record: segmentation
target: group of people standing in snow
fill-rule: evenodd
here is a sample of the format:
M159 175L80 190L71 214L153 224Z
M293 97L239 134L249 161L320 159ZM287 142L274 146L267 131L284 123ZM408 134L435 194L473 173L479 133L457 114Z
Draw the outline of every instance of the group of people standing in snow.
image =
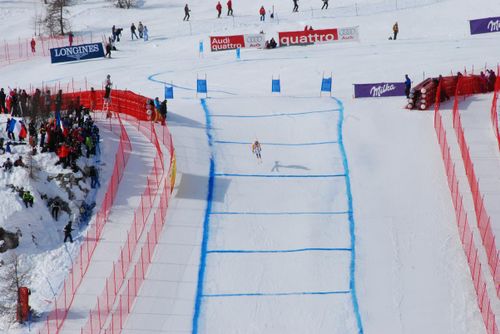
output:
M131 34L131 39L134 40L134 36L137 39L143 39L144 41L148 41L149 37L149 31L147 27L148 26L143 25L141 21L140 20L136 28L135 23L132 23L130 28ZM138 32L139 35L138 36L136 32Z

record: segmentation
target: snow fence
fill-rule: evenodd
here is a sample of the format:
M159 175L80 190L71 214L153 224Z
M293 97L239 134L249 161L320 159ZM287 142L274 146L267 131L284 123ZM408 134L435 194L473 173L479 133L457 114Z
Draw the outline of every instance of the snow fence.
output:
M457 225L464 252L466 256L476 294L478 306L481 314L488 334L499 334L494 312L491 308L490 297L487 291L485 278L483 276L477 248L474 241L474 235L468 222L468 218L463 203L463 197L460 191L455 166L452 161L450 147L446 135L446 131L443 125L442 116L439 109L440 105L439 98L441 91L441 85L437 87L435 109L434 124L443 160L454 207L456 216Z
M115 114L119 123L120 135L120 142L111 179L101 208L96 215L96 220L89 230L80 249L80 254L63 285L60 295L54 302L55 308L47 317L43 328L38 334L58 334L65 320L77 290L87 270L105 224L131 151L131 144L122 122L122 118L136 125L139 131L149 139L156 149L156 153L152 169L147 179L147 184L138 208L134 211L134 222L120 253L119 259L115 261L111 275L106 281L105 288L100 297L97 298L97 305L90 313L89 321L84 327L90 331L97 333L106 323L109 313L114 320L114 304L126 281L127 292L133 288L136 295L140 287L165 220L169 198L175 182L176 168L173 143L170 133L165 126L161 126L161 137L162 143L169 156L170 165L165 169L164 153L160 145L155 125L148 121L145 106L147 98L129 91L114 90L111 95L112 101L108 110ZM102 110L104 90L63 94L64 104L74 101L94 110ZM151 214L154 202L159 194L158 206L154 214L153 224L149 225L148 231L144 234L144 230ZM140 251L139 261L135 255L142 235L147 235ZM130 310L133 295L130 291L128 295L128 310ZM129 279L127 275L130 267L134 263L133 274ZM108 123L111 130L113 130L113 120L107 119L104 124ZM97 113L93 117L104 118L104 113ZM119 312L123 315L121 294Z

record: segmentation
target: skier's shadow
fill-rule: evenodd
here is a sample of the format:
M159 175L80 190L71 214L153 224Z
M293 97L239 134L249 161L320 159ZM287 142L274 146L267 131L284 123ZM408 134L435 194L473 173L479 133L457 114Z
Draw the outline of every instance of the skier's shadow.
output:
M275 163L272 169L271 168L271 172L280 172L280 168L289 169L306 170L310 170L308 167L300 165L284 165L279 162L281 161L275 161Z

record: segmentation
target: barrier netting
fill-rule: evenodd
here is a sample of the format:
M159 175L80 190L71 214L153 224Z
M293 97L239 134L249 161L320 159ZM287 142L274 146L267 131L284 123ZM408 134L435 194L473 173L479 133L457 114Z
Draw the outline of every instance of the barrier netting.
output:
M90 311L88 320L81 332L98 333L108 322L113 326L116 322L118 312L120 321L124 320L124 307L130 310L131 304L141 285L165 221L169 198L175 182L176 169L172 137L167 127L158 125L149 121L145 106L147 98L129 91L112 90L110 105L105 107L114 117L110 119L105 113L95 113L93 117L113 131L119 129L120 142L116 155L114 169L100 209L96 215L95 221L89 229L80 248L79 255L62 286L62 290L54 303L54 309L46 318L44 326L38 334L58 334L68 314L78 288L86 273L111 210L125 167L130 155L132 147L122 120L123 119L135 126L155 146L155 155L152 169L147 178L147 183L138 207L134 211L133 221L125 242L121 249L119 257L114 263L110 276L106 279L103 292L97 299L96 307ZM63 94L63 111L70 103L77 103L93 110L102 110L104 91L98 90ZM123 291L127 291L127 305L123 305L122 298ZM165 154L168 154L169 165L165 167ZM154 208L152 223L149 219ZM162 135L158 138L157 129ZM111 315L110 321L105 321Z
M468 221L468 217L463 204L463 197L460 191L455 166L452 160L450 146L447 140L446 130L443 125L443 121L440 109L441 84L439 84L437 90L435 107L434 124L442 156L455 211L457 226L464 252L466 256L477 299L477 302L488 334L497 334L499 333L494 312L491 307L490 297L487 290L485 278L483 277L481 264L478 253L478 249L474 241L474 235ZM458 109L458 95L455 95L455 102ZM488 232L483 226L484 231L481 232L481 237ZM497 260L495 267L496 272L498 258L498 253L494 253ZM498 292L498 280L494 281ZM474 199L475 205L479 191ZM455 115L454 117L454 127L456 124ZM493 276L495 279L495 274L493 271ZM482 238L484 244L484 238Z

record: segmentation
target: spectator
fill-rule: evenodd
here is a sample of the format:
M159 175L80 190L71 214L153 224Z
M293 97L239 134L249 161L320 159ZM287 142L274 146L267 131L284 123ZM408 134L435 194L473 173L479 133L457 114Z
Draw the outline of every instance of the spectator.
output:
M190 14L189 14L191 10L189 8L187 3L184 8L185 15L183 19L183 21L189 21L190 17Z
M6 158L8 159L4 162L2 166L6 172L11 172L12 170L13 165L10 159L11 158Z
M222 11L222 6L220 2L219 0L216 6L216 8L218 15L217 17L220 18Z
M135 35L136 39L140 39L139 38L136 33L137 28L136 28L134 23L133 22L130 28L131 32L131 37L133 41Z
M26 169L27 165L23 162L22 157L23 156L19 156L19 158L15 160L14 165L13 163L14 167L25 167Z
M34 38L35 37L33 37L30 43L32 53L34 54L36 51L36 42Z
M73 239L71 233L73 231L72 226L72 221L69 221L65 227L64 228L64 235L65 235L64 239L64 243L67 242L68 238L70 241L70 243L73 243Z
M293 5L294 3L293 11L291 12L298 12L299 7L298 4L298 0L293 0Z
M259 11L260 17L260 21L265 21L266 10L265 10L264 6L261 6L260 10Z
M228 16L233 16L232 0L228 0L227 5L228 10L227 15Z
M396 22L393 26L393 40L396 40L397 38L398 33L399 31L398 22Z
M3 88L0 88L0 112L7 113L7 110L5 105L6 99L6 95Z
M68 35L69 46L72 46L73 45L74 35L71 30Z
M121 34L123 30L123 28L116 28L115 34L116 38L116 41L119 42L120 42Z
M22 199L26 207L27 208L29 207L27 206L33 207L34 198L30 191L24 191L22 197Z
M58 218L60 209L60 205L58 200L56 198L52 203L51 210L51 214L53 218L57 221L58 221Z
M98 186L100 187L99 177L97 168L95 166L91 166L89 171L89 175L91 179L91 188L93 189L97 187Z
M111 53L112 47L111 42L107 42L109 43L106 43L105 50L106 50L105 57L106 59L106 57L111 58Z
M6 151L4 147L4 138L2 137L0 137L0 152L1 152L0 154L5 154Z
M167 100L165 99L161 102L159 110L160 114L162 117L162 125L166 125L165 124L167 117Z
M139 33L139 38L143 38L143 35L144 27L141 21L140 20L137 28L137 29Z
M144 26L143 35L143 37L144 41L148 41L149 39L149 32L147 26Z
M326 9L328 9L328 4L329 0L321 0L323 1L323 5L321 9L321 10Z
M407 99L409 99L411 88L411 80L408 75L407 73L405 76L405 94Z

